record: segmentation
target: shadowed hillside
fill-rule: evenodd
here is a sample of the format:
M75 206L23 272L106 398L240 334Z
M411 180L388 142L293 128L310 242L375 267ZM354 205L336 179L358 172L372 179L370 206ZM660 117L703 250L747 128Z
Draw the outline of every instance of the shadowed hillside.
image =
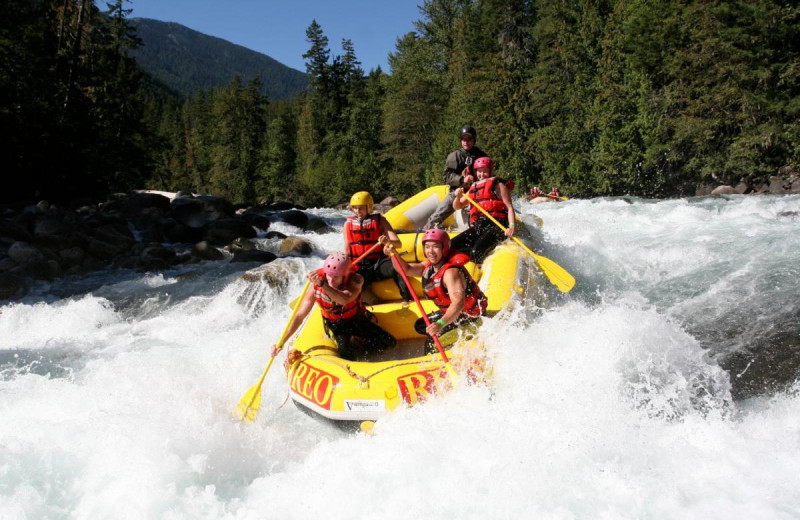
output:
M143 42L142 46L130 53L144 70L176 93L186 96L194 92L228 84L234 75L239 75L245 83L258 75L264 83L263 92L272 100L290 99L306 87L308 81L305 74L282 64L268 56L218 38L206 35L176 23L166 22L143 18L136 18L131 21Z

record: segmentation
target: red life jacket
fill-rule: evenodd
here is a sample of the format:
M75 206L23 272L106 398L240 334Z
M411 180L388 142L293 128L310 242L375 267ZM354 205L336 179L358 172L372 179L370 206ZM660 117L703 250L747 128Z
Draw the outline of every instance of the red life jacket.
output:
M362 313L365 309L361 294L347 305L342 305L337 303L327 296L320 286L314 284L313 288L315 301L320 307L321 313L324 318L330 321L335 321L353 318ZM346 276L343 283L343 286L347 284L350 276ZM324 271L319 268L318 273L325 277Z
M491 177L473 183L468 192L469 196L488 213L496 219L502 222L507 222L508 216L508 212L506 207L502 200L497 197L494 190L496 182L502 182L509 186L509 189L513 189L513 182L495 177ZM470 207L470 224L472 224L484 214L472 204Z
M372 246L377 243L381 234L380 229L380 214L372 214L366 216L363 220L359 220L355 215L348 217L344 227L349 243L349 254L352 259L358 258ZM378 248L369 254L365 259L370 260L375 260L379 258L383 255L381 248Z
M447 309L452 302L442 282L445 272L451 268L456 268L463 274L466 283L465 300L462 314L467 314L472 317L478 317L485 314L488 303L487 299L464 266L469 260L469 256L459 252L452 252L447 257L441 268L435 274L432 265L428 260L424 265L422 277L422 284L425 295L443 310Z

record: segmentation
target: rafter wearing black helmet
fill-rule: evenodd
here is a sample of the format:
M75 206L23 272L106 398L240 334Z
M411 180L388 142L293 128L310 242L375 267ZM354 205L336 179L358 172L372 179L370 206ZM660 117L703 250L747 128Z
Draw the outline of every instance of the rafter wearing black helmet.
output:
M475 145L477 138L477 131L470 125L465 125L460 128L459 136L461 147L447 155L443 177L444 183L450 186L450 191L428 220L424 229L429 229L440 226L445 219L453 213L454 190L466 182L472 182L474 178L473 162L477 159L488 155Z

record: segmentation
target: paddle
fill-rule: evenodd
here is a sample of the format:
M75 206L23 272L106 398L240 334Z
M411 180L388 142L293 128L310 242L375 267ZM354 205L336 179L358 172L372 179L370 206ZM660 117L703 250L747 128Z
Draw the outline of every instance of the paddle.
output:
M547 196L552 199L564 201L569 200L568 197L563 196L559 196L549 193L548 192Z
M575 286L575 280L573 276L562 267L553 261L545 257L536 254L532 251L516 237L512 235L511 238L531 255L536 260L539 267L548 279L562 292L568 292ZM501 229L505 232L506 228L471 198L467 195L466 190L462 190L462 196L471 204L479 210Z
M286 325L276 346L275 353L271 355L270 359L257 384L250 388L244 395L239 402L233 414L234 417L249 422L253 422L260 406L261 396L261 387L278 351L282 348L284 343L287 339L286 334L299 309L300 305L295 305L290 317ZM311 284L310 279L306 283L298 300L302 300Z
M357 271L357 265L365 258L371 253L379 246L381 246L381 242L377 242L355 260L351 264L351 269L353 272Z
M393 263L401 275L418 307L427 327L431 325L430 320L419 298L413 288L398 258L396 258L396 254L392 254L391 257ZM438 337L439 336L431 336L443 360L448 371L454 382L457 381L457 377Z

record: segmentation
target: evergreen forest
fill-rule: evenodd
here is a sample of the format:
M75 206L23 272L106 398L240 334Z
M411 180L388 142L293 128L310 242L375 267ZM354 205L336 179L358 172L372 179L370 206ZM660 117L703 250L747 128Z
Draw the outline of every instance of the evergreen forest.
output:
M144 188L218 195L242 203L288 200L308 206L334 206L360 189L401 199L440 181L446 154L459 146L458 131L466 123L478 129L478 146L495 159L499 176L513 179L520 193L535 185L557 185L569 196L635 195L654 198L693 194L700 183L721 184L798 172L800 161L800 4L785 0L632 0L626 1L424 0L414 31L399 37L388 70L363 71L351 40L344 39L333 52L322 27L311 19L306 32L308 89L290 100L269 100L260 81L233 77L227 84L179 98L141 70L129 52L142 44L123 0L98 3L85 0L5 0L0 8L0 159L5 179L0 202L99 199L115 192Z

